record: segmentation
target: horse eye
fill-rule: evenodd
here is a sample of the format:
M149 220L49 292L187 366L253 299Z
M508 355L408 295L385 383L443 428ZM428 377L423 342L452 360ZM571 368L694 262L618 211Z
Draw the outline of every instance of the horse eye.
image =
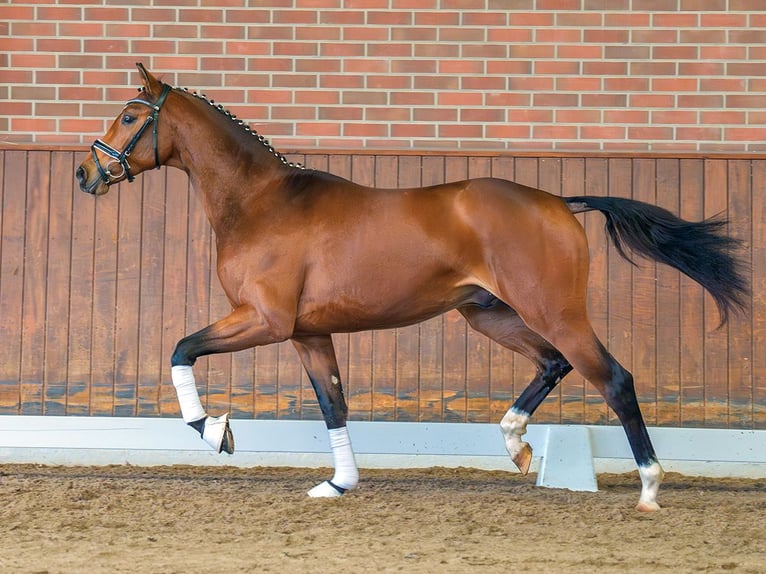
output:
M128 125L132 124L135 120L136 119L135 117L128 114L124 114L122 117L121 122L124 125Z

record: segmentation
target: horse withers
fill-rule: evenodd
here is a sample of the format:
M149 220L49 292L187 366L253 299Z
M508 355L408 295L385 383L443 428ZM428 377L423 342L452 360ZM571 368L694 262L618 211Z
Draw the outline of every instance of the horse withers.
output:
M523 438L529 418L542 401L573 367L597 388L621 421L640 472L642 487L637 510L658 510L657 493L663 474L639 408L632 376L607 350L594 333L586 309L589 255L585 232L573 214L595 210L605 215L607 232L623 257L635 254L668 264L694 279L714 297L724 323L731 311L743 308L748 287L738 261L730 254L737 243L724 234L725 222L717 219L689 223L658 207L629 199L602 197L560 197L502 179L483 178L414 189L375 189L290 163L260 135L203 96L163 84L138 63L143 86L138 97L129 101L75 173L83 192L104 195L112 185L163 165L184 170L199 195L216 236L218 277L233 310L229 315L179 341L171 357L171 374L183 417L214 450L233 453L234 443L228 416L210 417L201 405L192 368L198 357L291 340L313 385L330 437L335 467L334 476L309 490L309 496L337 497L358 484L358 472L346 425L347 411L331 334L411 325L456 308L474 329L534 362L537 374L500 422L509 454L521 471L527 473L533 453Z

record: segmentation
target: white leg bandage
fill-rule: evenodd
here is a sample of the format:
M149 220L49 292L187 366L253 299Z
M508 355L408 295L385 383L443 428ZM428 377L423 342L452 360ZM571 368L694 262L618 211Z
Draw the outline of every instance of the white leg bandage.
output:
M523 441L521 437L527 432L526 428L529 420L529 414L512 407L503 418L500 425L504 438L506 447L513 461L523 474L527 474L532 460L532 450L529 444Z
M348 432L347 427L328 430L332 450L335 470L332 480L321 483L307 493L312 497L334 497L342 495L345 491L353 488L357 485L359 476Z
M529 419L529 415L515 409L511 408L503 418L500 424L502 432L504 436L506 447L511 457L517 456L524 444L521 438L527 431L527 426Z
M180 406L183 419L187 424L204 418L206 415L205 411L201 404L194 377L192 367L190 366L180 365L171 367L171 374L173 383L177 393L178 401Z
M181 366L172 366L171 375L176 391L184 422L192 426L199 431L203 440L219 453L224 451L230 454L234 453L234 441L230 426L228 413L216 418L207 416L200 400L191 366Z
M658 462L654 462L647 466L640 466L638 470L642 483L642 488L639 502L636 508L640 511L647 512L652 512L659 509L660 507L656 500L659 488L665 473Z

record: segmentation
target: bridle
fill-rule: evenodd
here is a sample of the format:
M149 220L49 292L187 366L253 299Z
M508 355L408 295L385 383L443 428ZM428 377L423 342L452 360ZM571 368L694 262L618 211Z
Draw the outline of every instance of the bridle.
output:
M148 106L153 110L122 152L119 151L100 139L96 139L91 147L93 158L102 180L108 185L116 182L125 176L130 183L136 178L130 173L130 167L127 160L139 140L149 125L153 124L153 141L155 161L155 168L160 169L160 163L158 145L158 118L160 110L172 88L168 84L163 84L163 91L155 103L138 98L129 100L125 106L135 103ZM107 163L106 170L98 160L97 150L113 159ZM121 166L122 171L116 175L111 173L108 168L116 163Z

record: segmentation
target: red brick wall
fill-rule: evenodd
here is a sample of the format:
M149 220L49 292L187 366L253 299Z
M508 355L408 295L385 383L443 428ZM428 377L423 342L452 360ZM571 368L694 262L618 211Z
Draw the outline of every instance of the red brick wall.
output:
M12 0L0 7L0 141L87 142L100 135L138 82L133 63L140 60L170 83L203 91L268 136L282 149L322 147L361 148L579 150L765 151L766 17L763 0L129 0L117 3L24 2Z

